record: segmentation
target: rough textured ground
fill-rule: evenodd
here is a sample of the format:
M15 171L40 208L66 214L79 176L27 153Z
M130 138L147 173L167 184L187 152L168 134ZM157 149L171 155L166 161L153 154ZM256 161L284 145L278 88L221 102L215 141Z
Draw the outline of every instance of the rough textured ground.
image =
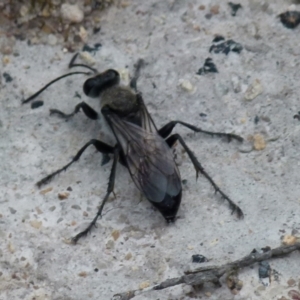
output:
M102 47L93 55L98 71L114 67L126 75L126 70L132 71L137 58L144 58L147 64L143 70L138 85L154 119L159 127L171 120L179 119L208 130L231 132L241 135L247 140L245 145L193 133L179 126L174 130L181 134L211 176L230 197L239 204L245 214L244 220L237 219L204 178L195 179L195 171L186 154L177 145L177 153L182 179L186 180L183 189L183 198L176 223L168 226L162 217L139 193L132 182L126 169L119 165L115 193L105 207L105 214L91 234L75 246L67 243L67 239L82 230L93 217L98 205L105 193L111 164L101 167L101 156L92 148L86 151L79 162L40 190L34 185L37 180L66 164L79 148L91 138L99 138L111 142L104 125L89 120L81 113L67 122L49 114L49 108L58 108L69 113L80 100L74 95L77 91L91 106L98 107L97 100L87 99L80 88L86 77L80 75L59 82L38 97L45 105L33 110L29 104L21 106L21 100L32 94L50 80L66 72L72 53L64 53L62 46L32 45L17 40L14 50L20 56L2 56L0 103L0 184L0 299L73 299L109 299L116 293L138 288L141 284L152 285L168 278L181 275L183 271L194 266L191 262L192 254L201 254L210 259L212 264L221 264L247 255L253 248L280 246L282 236L290 234L299 235L300 227L299 165L300 122L292 117L299 109L299 29L286 29L276 16L290 8L290 1L240 1L243 7L233 18L225 1L220 4L218 13L209 17L205 16L216 3L211 1L133 1L121 8L111 7L101 16L101 32L89 36L88 44L102 43ZM277 281L273 279L270 285L264 286L258 278L258 265L241 271L240 278L245 285L238 295L232 295L225 285L218 289L208 285L199 291L193 291L191 287L181 286L141 295L135 299L187 299L193 298L228 299L285 299L290 289L297 290L300 277L299 253L294 253L288 257L271 261L271 267L279 273ZM215 54L207 52L216 33L239 43L244 47L241 53ZM195 75L207 57L211 57L219 70L217 74ZM262 93L251 100L246 100L248 87L257 81ZM59 200L58 194L67 191L68 187L72 188L67 199ZM4 71L14 79L6 83ZM257 150L252 149L254 138Z

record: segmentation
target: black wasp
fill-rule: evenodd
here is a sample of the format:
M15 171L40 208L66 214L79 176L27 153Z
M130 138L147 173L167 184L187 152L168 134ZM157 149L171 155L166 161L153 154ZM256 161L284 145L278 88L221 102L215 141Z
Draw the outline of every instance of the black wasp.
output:
M173 156L172 147L178 140L187 153L196 170L196 177L200 173L207 179L221 196L229 202L231 209L237 213L238 217L243 217L243 212L216 184L206 172L179 134L170 134L177 123L196 132L200 132L214 136L225 137L229 140L234 139L243 142L242 138L234 134L206 131L181 121L171 121L160 129L157 128L145 105L141 94L137 89L137 81L143 61L139 60L135 67L135 72L129 86L120 85L120 75L116 70L110 69L91 78L86 80L83 86L83 91L88 97L101 99L101 113L110 127L116 140L115 145L111 146L99 140L92 139L81 148L72 160L68 164L37 182L38 188L66 169L81 157L86 148L92 145L104 155L113 154L113 162L106 194L95 217L88 227L73 238L74 243L89 232L101 215L105 204L114 187L117 161L126 166L136 186L145 196L161 213L167 222L174 222L181 202L182 192L181 178ZM81 110L92 120L97 120L101 115L83 101L75 106L74 111L69 115L55 109L50 110L50 114L56 114L63 118L67 119L72 117ZM51 84L65 77L77 74L91 75L91 72L72 72L57 78L49 83L36 93L22 102L27 103L35 98ZM74 64L77 54L70 61L69 67L85 67L96 73L95 69L82 64Z

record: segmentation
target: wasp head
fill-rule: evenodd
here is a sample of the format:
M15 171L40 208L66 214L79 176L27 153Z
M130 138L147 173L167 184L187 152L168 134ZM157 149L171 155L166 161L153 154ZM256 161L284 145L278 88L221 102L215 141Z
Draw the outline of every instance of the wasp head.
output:
M110 69L106 71L93 77L86 80L83 86L83 90L85 94L89 97L94 98L99 97L101 93L105 90L114 86L118 85L120 81L120 76L118 72L112 69Z

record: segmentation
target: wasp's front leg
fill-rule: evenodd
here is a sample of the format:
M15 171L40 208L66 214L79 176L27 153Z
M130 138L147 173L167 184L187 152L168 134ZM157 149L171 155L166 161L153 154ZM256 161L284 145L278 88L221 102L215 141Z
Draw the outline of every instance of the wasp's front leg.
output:
M65 119L67 119L71 118L80 111L81 108L87 117L93 120L97 120L99 117L99 115L94 109L84 102L82 102L78 104L75 107L73 112L69 114L66 114L59 110L55 109L50 109L50 115L55 114L56 114Z

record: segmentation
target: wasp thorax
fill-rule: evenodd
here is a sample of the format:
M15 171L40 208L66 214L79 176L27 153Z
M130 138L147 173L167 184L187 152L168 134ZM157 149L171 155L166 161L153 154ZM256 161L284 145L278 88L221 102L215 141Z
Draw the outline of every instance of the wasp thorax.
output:
M116 113L121 116L125 116L131 113L133 113L138 109L138 105L136 93L132 92L134 91L128 87L122 86L115 86L105 90L101 95L101 108L105 106L109 107L110 109Z

